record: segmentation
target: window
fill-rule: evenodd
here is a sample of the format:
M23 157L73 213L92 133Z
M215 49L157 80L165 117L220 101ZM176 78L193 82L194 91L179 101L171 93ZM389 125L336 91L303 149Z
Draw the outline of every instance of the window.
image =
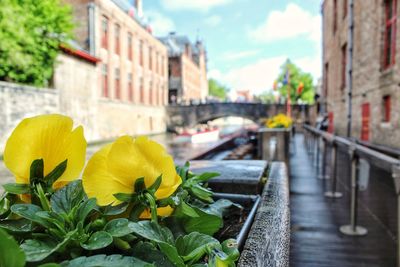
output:
M133 50L132 52L133 46L133 38L131 33L128 33L127 48L128 52L127 50L128 58L131 62L132 61L133 55Z
M337 0L333 0L333 32L335 35L337 28Z
M120 53L120 26L117 24L115 24L115 53L119 55Z
M383 63L383 68L385 69L391 66L395 63L395 58L396 26L396 18L397 0L385 0L385 29L384 40Z
M343 0L343 20L347 15L347 11L348 9L347 4L348 6L348 1L347 0Z
M121 99L120 82L120 72L119 68L116 68L115 71L115 96L117 99Z
M102 48L108 49L108 18L103 16L102 20L101 35L101 44Z
M153 83L151 79L149 82L149 104L152 105L153 103Z
M139 42L139 63L142 67L143 65L143 52L144 54L143 47L143 42L141 39Z
M102 96L104 97L108 97L108 69L107 64L103 64L102 69Z
M152 61L152 49L153 48L149 47L149 68L151 71L153 66L152 65L153 62Z
M346 73L347 55L347 44L344 44L342 47L341 55L342 57L341 64L342 62L341 77L341 89L343 90L346 86Z
M155 57L155 72L158 73L159 73L159 56L158 52L156 52Z
M128 73L128 80L127 78L128 83L127 85L129 101L133 102L133 93L132 78L132 73Z
M144 101L144 86L143 77L140 77L139 79L139 83L140 99L140 103L142 103L143 105Z
M382 100L383 107L382 108L383 112L383 116L382 121L385 122L390 122L391 110L391 96L389 95L385 95Z

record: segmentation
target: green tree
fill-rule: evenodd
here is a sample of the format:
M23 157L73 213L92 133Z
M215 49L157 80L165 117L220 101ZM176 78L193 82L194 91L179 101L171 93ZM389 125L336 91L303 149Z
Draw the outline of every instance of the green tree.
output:
M53 70L60 43L71 38L73 26L71 7L61 4L59 0L2 0L0 7L0 80L12 81L14 82L30 84L37 86L47 85L53 74Z
M273 93L274 92L268 91L267 91L260 93L257 97L256 95L256 100L258 100L262 102L263 103L270 104L275 102L275 97Z
M229 93L229 88L223 85L216 80L214 79L209 79L208 83L209 85L209 95L212 96L213 96L222 100L226 99L227 95L228 91Z
M288 94L288 90L289 90L292 103L296 103L299 99L308 104L313 104L314 102L315 88L313 84L313 79L311 74L303 72L302 70L288 59L281 67L281 71L277 79L278 85L278 89L281 95L286 98ZM298 91L299 83L303 83L303 89L299 95ZM285 82L286 78L285 77L288 70L289 74L289 83Z

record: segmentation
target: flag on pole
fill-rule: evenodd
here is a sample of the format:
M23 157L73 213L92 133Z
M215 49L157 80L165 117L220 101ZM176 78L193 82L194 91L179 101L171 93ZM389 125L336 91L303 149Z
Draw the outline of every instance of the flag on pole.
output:
M301 95L302 92L304 88L304 86L303 82L300 82L297 88L297 94L300 95Z
M284 77L283 81L283 85L287 85L290 84L290 73L288 68L287 70Z
M290 90L291 92L290 81L290 73L289 69L287 69L285 74L284 81L283 80L284 85L287 85L287 116L290 117L291 117L291 97Z

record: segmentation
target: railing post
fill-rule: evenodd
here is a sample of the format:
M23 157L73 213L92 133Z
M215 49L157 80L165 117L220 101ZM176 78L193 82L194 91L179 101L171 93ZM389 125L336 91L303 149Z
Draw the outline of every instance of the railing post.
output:
M392 176L394 180L396 190L397 198L397 267L400 267L400 165L397 165L392 167Z
M340 192L338 192L336 191L337 179L337 157L338 159L337 150L337 146L333 141L332 143L332 147L331 166L331 178L332 182L331 191L328 191L324 193L325 197L334 198L340 198L344 195Z
M316 141L317 148L316 157L315 163L316 171L317 175L319 173L320 157L320 136L317 136Z
M326 173L326 169L327 153L327 142L323 137L322 139L322 144L323 142L322 151L322 166L321 171L322 169L322 174L318 175L318 178L321 179L329 179L329 177Z
M358 195L358 189L359 185L358 180L358 158L355 154L355 145L353 142L349 149L349 153L351 158L351 198L350 221L350 225L344 225L340 227L340 232L346 235L353 236L362 236L367 234L368 232L366 228L357 225Z

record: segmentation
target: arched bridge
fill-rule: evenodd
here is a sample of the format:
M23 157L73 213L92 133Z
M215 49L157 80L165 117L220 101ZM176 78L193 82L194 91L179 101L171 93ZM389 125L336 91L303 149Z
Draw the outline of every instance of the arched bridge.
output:
M257 122L261 118L271 117L279 113L286 113L286 105L280 104L245 103L225 103L212 103L193 105L175 105L167 106L167 114L168 118L167 120L168 128L171 129L180 126L192 127L199 123L203 123L212 120L223 117L234 116L247 118ZM306 120L313 121L314 106L304 105L292 105L292 116L298 120L304 121Z

